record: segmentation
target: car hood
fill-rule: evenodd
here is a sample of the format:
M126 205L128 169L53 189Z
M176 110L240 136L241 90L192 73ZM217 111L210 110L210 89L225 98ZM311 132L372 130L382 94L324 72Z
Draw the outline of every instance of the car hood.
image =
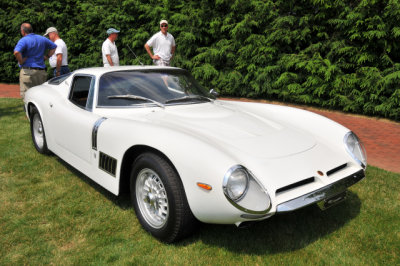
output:
M175 128L175 130L185 131L186 133L202 139L206 138L211 144L221 145L235 152L245 153L251 156L267 159L278 158L300 153L310 149L316 145L316 140L310 135L282 122L278 122L279 117L270 118L266 115L262 117L251 112L247 112L243 111L217 103L211 104L195 104L191 105L170 107L158 112L154 112L147 117L156 123Z

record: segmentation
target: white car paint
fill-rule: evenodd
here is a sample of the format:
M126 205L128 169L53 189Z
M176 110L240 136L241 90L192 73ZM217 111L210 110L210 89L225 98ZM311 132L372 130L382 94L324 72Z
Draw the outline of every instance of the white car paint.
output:
M94 68L78 70L59 85L44 84L31 89L26 94L24 101L28 113L32 104L37 107L42 118L49 149L55 154L103 187L116 195L120 194L121 166L125 154L130 148L138 145L151 147L161 152L174 166L182 181L191 211L198 220L209 223L237 224L241 222L265 219L275 213L278 205L329 185L361 170L365 167L358 164L346 150L343 141L348 129L326 118L310 112L294 108L268 104L238 102L217 100L210 102L194 104L168 105L164 108L154 106L139 108L97 108L97 91L99 79L104 73L121 70L164 69L156 67L114 67L112 68ZM222 184L225 173L234 165L241 165L247 168L268 193L271 200L271 207L266 215L249 218L248 212L239 209L229 202L224 194ZM89 111L77 106L69 100L69 93L73 78L81 73L95 77L93 110ZM115 177L98 168L100 151L117 160ZM280 193L275 192L281 188L311 177L315 178L314 182ZM92 148L94 124L102 117L106 118L98 128L96 149ZM328 171L343 164L347 164L345 168L329 176L325 175ZM205 190L197 186L198 181L212 186L212 191ZM254 210L261 210L264 206L254 200Z

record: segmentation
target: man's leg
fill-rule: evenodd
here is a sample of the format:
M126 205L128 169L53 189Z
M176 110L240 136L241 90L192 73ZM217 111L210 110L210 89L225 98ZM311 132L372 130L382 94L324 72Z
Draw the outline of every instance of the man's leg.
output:
M42 84L47 81L48 77L47 71L45 70L38 70L39 72L40 77L38 82L39 83L34 86Z
M61 69L60 75L66 74L71 72L70 71L70 70L68 66L66 65L67 66L62 66Z
M32 87L31 70L29 69L22 69L21 67L20 74L20 94L21 98L24 98L25 94L28 89Z
M154 64L158 66L167 66L171 65L169 63L169 61L166 61L162 59L158 59L160 60L153 60Z
M40 85L45 82L46 82L47 78L47 72L44 70L30 70L33 71L31 77L32 82L32 86L30 87L38 86L36 85Z

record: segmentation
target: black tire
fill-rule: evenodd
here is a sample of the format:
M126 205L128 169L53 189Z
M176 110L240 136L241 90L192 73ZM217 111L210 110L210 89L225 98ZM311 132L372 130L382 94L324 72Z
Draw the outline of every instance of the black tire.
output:
M31 135L33 143L37 151L42 154L50 154L50 152L47 146L46 137L41 117L36 107L33 106L30 115L30 123Z
M180 178L172 166L165 159L154 153L147 152L141 155L137 158L133 164L130 179L130 192L133 205L139 221L146 231L162 241L169 243L174 242L192 233L197 224L197 221L190 210L184 190Z

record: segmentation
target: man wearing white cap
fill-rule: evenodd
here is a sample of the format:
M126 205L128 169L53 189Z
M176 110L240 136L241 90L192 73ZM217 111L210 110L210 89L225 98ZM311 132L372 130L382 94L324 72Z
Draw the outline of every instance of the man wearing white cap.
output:
M160 29L161 31L155 34L148 40L144 46L146 50L149 55L153 60L154 64L160 66L169 66L172 59L174 55L176 46L174 38L168 31L168 22L165 20L160 20ZM152 53L150 47L152 47L154 52L154 56Z
M54 74L53 72L54 77L62 75L70 72L68 65L68 54L67 47L65 43L59 36L57 29L55 27L51 27L46 30L46 32L44 36L48 35L49 39L57 45L57 47L54 54L49 58L48 57L50 66L54 69ZM44 59L47 59L46 55Z
M103 43L102 48L102 55L104 67L117 66L119 66L119 59L117 47L115 44L115 41L118 37L118 33L121 32L113 28L109 28L107 31L108 37Z

